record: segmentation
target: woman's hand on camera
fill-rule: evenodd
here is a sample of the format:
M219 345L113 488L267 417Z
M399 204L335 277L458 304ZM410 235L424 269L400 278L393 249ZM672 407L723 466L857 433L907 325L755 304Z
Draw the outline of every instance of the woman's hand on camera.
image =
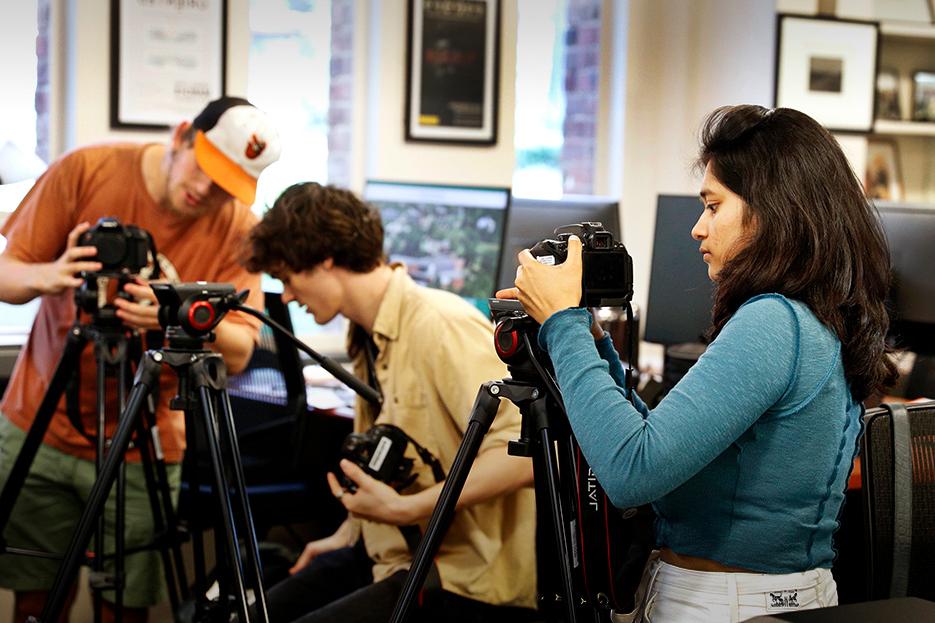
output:
M395 489L365 473L359 466L346 459L342 459L339 465L344 474L358 486L356 492L345 491L333 473L327 473L327 479L332 492L353 516L381 523L396 525L410 525L414 520L406 501L407 496L400 495Z
M36 289L42 294L57 294L69 288L77 288L82 285L83 279L75 275L83 271L92 272L100 271L102 267L101 263L92 259L98 253L95 246L78 246L78 241L81 235L90 228L90 223L82 222L72 229L67 238L65 251L53 262L46 264L42 264L38 272L38 281Z
M155 294L150 286L144 282L138 281L124 284L124 292L129 295L132 299L117 297L113 303L117 309L116 315L128 326L142 330L161 330L158 318L158 312L159 306Z
M520 264L518 268L514 288L497 292L499 298L518 298L529 315L541 324L557 311L577 306L581 299L582 262L581 258L582 246L580 239L572 235L568 241L566 261L556 266L544 265L537 261L527 249L522 251L518 256Z

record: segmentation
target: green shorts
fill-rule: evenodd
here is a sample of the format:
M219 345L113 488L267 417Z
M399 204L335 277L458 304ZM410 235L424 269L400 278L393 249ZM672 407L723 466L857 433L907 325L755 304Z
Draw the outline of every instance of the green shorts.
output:
M4 533L8 546L60 553L66 551L95 479L95 464L64 453L43 443L37 453ZM159 550L144 550L125 557L125 574L124 606L142 609L165 600L167 595ZM127 548L149 545L153 539L153 518L141 464L126 463L126 502L125 543ZM0 586L16 591L43 591L51 588L61 562L28 556L0 554ZM0 483L5 483L27 434L0 413ZM112 491L106 504L104 552L111 553L114 549L114 522L115 492ZM177 501L180 486L181 466L175 464L166 466L174 505ZM103 591L103 598L114 601L114 591ZM105 562L105 570L112 570L114 565L112 557ZM93 536L88 547L93 547Z

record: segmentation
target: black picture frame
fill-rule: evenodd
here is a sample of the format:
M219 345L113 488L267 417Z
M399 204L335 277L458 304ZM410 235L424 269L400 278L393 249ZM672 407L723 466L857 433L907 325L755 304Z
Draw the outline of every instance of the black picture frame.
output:
M495 145L497 140L499 81L501 0L408 0L407 68L405 114L405 140L411 142L442 143L484 146Z
M226 93L228 0L201 0L196 3L142 3L137 0L111 0L110 37L110 125L112 129L164 130L195 115L210 101Z
M777 27L774 82L774 106L798 109L811 117L833 132L866 134L872 131L876 110L876 77L879 69L880 31L878 22L792 14L777 14Z

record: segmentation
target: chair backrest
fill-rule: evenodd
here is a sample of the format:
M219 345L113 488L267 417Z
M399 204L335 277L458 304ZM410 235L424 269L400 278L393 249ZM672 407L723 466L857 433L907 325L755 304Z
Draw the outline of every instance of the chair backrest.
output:
M864 416L865 430L861 450L861 472L867 532L868 599L912 596L935 600L935 401L903 405L885 404L867 411Z
M291 472L306 447L309 435L306 390L299 351L291 341L264 324L260 332L259 342L244 374L231 383L231 398L234 405L237 430L249 483L251 463L269 463ZM291 332L293 328L288 310L279 293L265 292L265 311L269 317Z

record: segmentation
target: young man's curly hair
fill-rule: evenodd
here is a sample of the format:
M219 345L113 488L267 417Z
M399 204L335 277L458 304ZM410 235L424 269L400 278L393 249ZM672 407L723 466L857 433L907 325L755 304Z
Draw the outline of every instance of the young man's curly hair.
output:
M245 250L244 266L252 272L266 272L276 277L284 271L296 273L311 269L330 257L336 265L358 273L368 272L384 261L383 244L383 228L378 212L348 190L307 182L292 185L283 192L250 233Z

